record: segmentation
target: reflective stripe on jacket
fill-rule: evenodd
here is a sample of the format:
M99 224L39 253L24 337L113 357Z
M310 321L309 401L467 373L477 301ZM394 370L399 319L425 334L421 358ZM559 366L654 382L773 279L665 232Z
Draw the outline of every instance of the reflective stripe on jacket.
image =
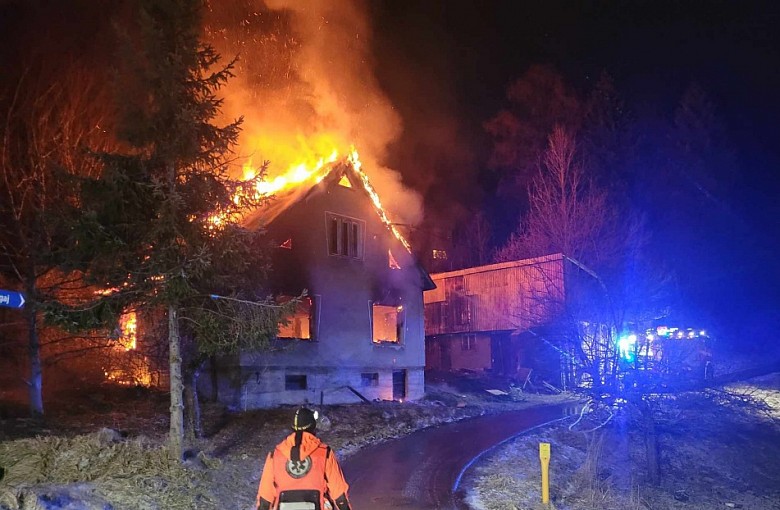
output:
M289 435L266 458L258 491L256 504L259 506L261 498L271 503L271 508L277 509L281 492L295 490L315 490L319 492L320 508L325 508L326 495L335 500L342 496L347 497L348 487L334 453L314 435L308 432L303 432L300 448L300 464L291 460L291 451L295 443L295 433Z

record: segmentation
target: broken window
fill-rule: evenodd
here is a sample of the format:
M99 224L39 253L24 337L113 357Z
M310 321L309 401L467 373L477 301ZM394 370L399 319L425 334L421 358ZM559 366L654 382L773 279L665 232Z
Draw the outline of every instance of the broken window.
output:
M374 303L372 306L372 324L373 334L372 338L374 343L386 342L399 343L402 341L405 322L405 311L403 305Z
M327 227L328 249L329 255L347 257L360 259L362 257L364 222L350 218L327 214Z
M312 331L313 327L314 309L312 297L307 296L301 299L297 305L292 315L287 317L279 325L278 338L283 338L305 340L310 340L313 338ZM293 299L291 296L281 296L276 300L280 303L285 303Z

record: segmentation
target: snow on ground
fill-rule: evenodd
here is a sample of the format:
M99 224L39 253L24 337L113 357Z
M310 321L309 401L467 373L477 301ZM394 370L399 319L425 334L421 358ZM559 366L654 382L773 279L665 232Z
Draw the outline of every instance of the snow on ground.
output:
M664 401L655 412L660 450L661 483L656 487L648 485L643 436L637 426L639 417L629 412L618 413L605 427L597 428L608 414L592 413L574 426L571 419L522 436L500 447L482 459L468 472L464 481L468 505L477 510L531 510L541 507L539 442L551 442L551 496L554 508L560 510L603 510L666 509L707 510L735 508L758 510L779 510L780 504L780 374L774 374L705 393L684 395Z

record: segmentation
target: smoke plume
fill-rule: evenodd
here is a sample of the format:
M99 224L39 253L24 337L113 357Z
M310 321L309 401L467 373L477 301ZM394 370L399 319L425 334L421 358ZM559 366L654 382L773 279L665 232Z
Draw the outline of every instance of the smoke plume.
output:
M379 85L374 72L375 63L371 51L371 23L364 5L355 1L297 0L213 0L208 7L206 26L207 38L226 59L237 55L236 74L222 92L224 98L223 113L231 119L243 115L244 121L240 144L240 158L251 158L255 166L270 160L269 177L281 174L292 165L303 162L312 163L323 157L327 158L335 147L344 157L352 144L358 150L365 169L394 222L417 223L422 217L422 201L419 195L403 186L399 173L385 166L389 144L398 139L402 131L401 119Z

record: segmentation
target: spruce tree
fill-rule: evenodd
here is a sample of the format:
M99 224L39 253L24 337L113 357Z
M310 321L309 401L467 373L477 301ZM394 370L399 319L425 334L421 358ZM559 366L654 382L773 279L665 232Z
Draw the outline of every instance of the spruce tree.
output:
M265 200L251 193L255 181L241 182L229 177L228 168L241 120L219 127L213 123L221 104L216 92L231 75L232 63L219 67L219 54L199 40L202 2L198 0L143 0L138 2L137 25L127 30L119 74L119 102L122 109L119 132L124 150L99 156L104 165L101 177L82 181L81 205L83 214L73 235L79 261L90 283L110 291L77 309L51 311L63 323L77 329L110 325L126 307L164 309L167 319L170 383L170 444L172 456L180 460L184 438L183 366L197 367L204 355L264 345L276 334L277 324L286 308L277 307L262 292L269 265L261 232L246 231L240 225L241 214Z

